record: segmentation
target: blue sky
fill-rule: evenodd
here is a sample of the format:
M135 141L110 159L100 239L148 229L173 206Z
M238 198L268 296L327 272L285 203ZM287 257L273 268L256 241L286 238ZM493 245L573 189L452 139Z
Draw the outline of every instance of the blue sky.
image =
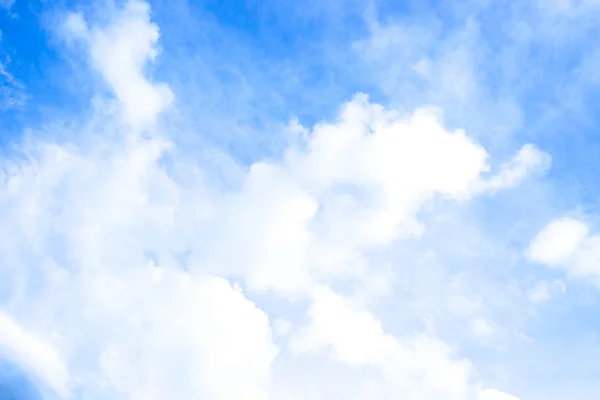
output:
M600 154L598 107L600 4L595 0L362 1L215 1L101 1L0 0L0 395L21 399L338 399L481 400L596 399L600 322L597 317L600 283L598 217Z

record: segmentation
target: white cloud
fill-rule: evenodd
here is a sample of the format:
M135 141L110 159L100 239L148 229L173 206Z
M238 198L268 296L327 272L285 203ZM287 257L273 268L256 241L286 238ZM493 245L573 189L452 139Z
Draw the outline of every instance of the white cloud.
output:
M153 61L158 53L156 45L159 35L158 26L150 22L149 13L150 9L147 3L137 0L130 0L117 14L108 27L88 27L80 14L71 14L66 20L65 25L67 33L86 42L92 63L111 88L122 105L126 120L135 127L142 127L154 121L159 113L172 102L173 95L168 86L162 83L153 83L144 76L144 69L149 61Z
M463 104L478 96L479 87L475 67L477 54L471 52L470 45L477 39L479 28L470 17L466 22L464 30L445 37L440 37L439 21L435 18L425 18L417 23L391 19L379 20L376 13L367 13L367 21L370 31L368 36L353 43L352 48L372 69L376 82L384 91L392 96L404 96L421 99L424 91L438 104L448 101Z
M9 159L2 161L0 253L2 275L6 280L11 312L28 316L42 331L58 333L56 347L66 366L34 372L54 374L47 378L56 380L71 373L70 389L89 399L162 399L166 398L267 399L271 364L278 351L272 341L268 317L225 279L186 272L175 264L171 252L180 249L162 241L171 239L178 222L189 221L202 198L184 198L190 208L180 209L180 188L157 163L172 145L164 139L142 139L136 131L154 121L166 104L167 86L155 85L144 77L144 63L155 54L154 45L158 37L157 27L148 21L148 4L131 1L106 28L88 28L81 16L71 15L67 21L68 30L82 40L89 50L91 61L114 91L126 119L113 122L110 114L99 108L94 119L81 130L87 133L81 143L59 145L33 142L26 146L27 158L16 163ZM13 328L7 342L10 348L28 355L21 343L16 341ZM25 359L24 363L47 366L41 353L41 361ZM61 395L66 396L66 389L61 386Z
M474 398L476 394L483 400L504 399L509 400L515 398L501 392L489 389L478 392L480 385L476 384L472 375L472 364L466 359L459 357L450 346L429 333L414 333L401 337L393 335L385 331L380 321L372 313L356 304L352 298L346 297L324 286L315 288L312 297L312 304L308 312L309 322L293 335L290 343L293 353L316 356L324 353L334 362L346 364L360 371L361 375L369 376L374 369L382 378L377 384L359 386L353 398L360 399L366 396L375 396L380 399L392 399L401 398L425 400L446 399L462 399Z
M566 286L562 281L558 280L552 281L539 281L534 284L527 292L530 301L534 303L540 303L545 302L549 300L554 296L559 293L566 293Z
M65 31L83 44L90 62L113 92L117 102L97 102L94 118L81 129L74 143L53 144L36 142L25 144L24 160L2 159L0 190L0 270L7 283L0 287L13 315L25 315L41 332L57 332L56 351L72 377L67 386L87 399L267 399L272 369L278 350L272 341L269 317L229 281L238 278L251 292L274 292L279 303L291 297L310 301L308 324L298 332L293 331L302 321L281 319L274 327L279 335L292 335L292 348L301 353L324 354L346 365L373 369L383 382L381 392L392 398L400 393L415 399L464 399L473 392L470 361L455 355L453 349L433 333L390 334L384 330L378 318L343 292L336 293L328 285L342 281L353 288L362 285L368 300L388 288L374 277L384 276L381 266L397 260L376 261L371 255L400 239L424 233L418 214L431 200L466 201L477 195L516 185L543 162L545 156L529 144L497 173L486 179L488 152L462 131L447 131L435 109L420 109L410 114L372 103L362 94L343 105L336 121L319 123L311 129L295 127L306 134L288 147L281 157L252 163L238 188L209 184L210 168L180 156L185 151L170 140L169 132L157 129L152 138L143 138L138 131L151 127L173 98L168 86L148 79L143 68L157 56L158 27L150 21L148 4L132 0L105 25L90 24L79 13L68 16ZM474 319L474 330L484 335L491 327L487 321ZM116 106L121 118L115 120L111 110Z
M7 359L23 368L58 394L64 398L70 398L69 382L70 378L69 373L56 349L46 341L27 331L21 326L9 315L0 311L0 357Z
M528 176L537 171L545 171L550 165L550 156L542 152L533 145L529 144L522 147L516 155L511 160L500 167L500 172L488 182L486 182L485 188L492 191L494 190L513 187L518 185Z
M407 117L376 104L371 104L363 94L343 106L338 122L317 124L303 144L288 149L282 160L256 163L251 167L240 192L226 195L222 220L218 221L217 245L208 250L213 253L209 265L234 267L232 272L244 274L252 288L263 289L269 288L287 292L305 291L313 282L342 275L358 276L365 272L366 262L363 255L366 251L384 246L399 238L422 234L423 228L417 218L422 205L436 197L461 201L486 191L514 185L542 159L541 153L530 146L526 149L527 162L514 162L488 181L480 175L488 170L486 151L468 138L463 131L445 131L433 109L421 109ZM232 244L237 251L229 251Z
M292 341L293 351L310 353L325 351L335 360L355 367L366 366L378 369L387 380L389 387L386 398L393 393L395 397L422 399L465 399L469 391L469 376L471 367L470 362L452 357L452 350L444 343L435 338L422 334L401 340L385 332L380 323L371 313L351 306L345 298L325 287L320 287L315 290L312 306L309 311L310 322Z
M105 384L115 389L117 398L142 399L185 398L231 399L260 398L265 397L268 389L271 362L277 354L277 349L271 342L271 335L267 316L226 281L218 278L206 278L190 276L184 272L163 269L159 283L147 270L142 269L117 280L114 275L94 278L100 282L87 289L92 293L86 307L103 316L99 323L89 327L90 334L101 335L109 341L98 350L99 367L102 378L99 382L86 382L85 391L90 398L103 398L98 388ZM85 358L86 347L82 347L76 361L82 363L76 370L89 373ZM105 325L111 321L122 326L107 329ZM138 299L143 299L144 304L138 304ZM87 339L80 345L87 346Z
M485 169L485 150L469 141L463 133L447 133L430 114L419 114L407 120L382 118L387 111L360 98L344 107L340 122L317 126L304 148L291 148L282 161L254 164L240 190L220 193L207 189L202 181L185 184L158 163L164 153L177 150L164 140L126 138L91 148L40 144L29 150L30 160L6 164L2 185L3 231L1 251L5 277L23 287L25 296L13 292L13 312L28 314L47 314L41 319L46 329L58 331L63 339L59 348L74 376L75 388L90 398L161 398L185 393L212 398L235 398L267 392L271 365L277 350L271 342L267 316L221 278L209 278L206 274L243 278L255 289L271 288L283 293L310 294L315 283L341 277L365 276L372 268L365 251L391 242L402 235L418 233L417 213L422 203L436 194L465 200L480 180L479 172ZM434 337L418 336L401 341L383 331L371 313L349 311L345 322L356 336L344 338L338 324L312 329L308 347L332 346L337 358L355 365L374 365L386 379L388 387L411 393L419 390L426 394L445 393L460 399L467 389L468 362L450 359L450 348ZM325 323L334 323L337 307L345 310L345 300L326 290L316 298L314 307L325 307ZM172 253L192 249L185 273ZM416 388L413 377L424 373L427 377L427 388ZM147 252L151 252L154 262L149 265ZM29 277L33 270L39 273L33 281ZM384 353L396 354L390 361Z
M550 222L533 240L528 251L528 257L533 261L550 265L556 265L568 261L579 247L587 236L589 231L587 226L584 222L570 218L563 218Z
M597 285L600 285L600 249L600 234L591 234L588 225L582 221L570 218L561 218L551 222L538 233L533 239L527 252L529 259L547 266L564 270L571 276L590 280Z
M481 392L478 397L478 400L519 400L519 398L515 396L507 394L495 389L486 389Z

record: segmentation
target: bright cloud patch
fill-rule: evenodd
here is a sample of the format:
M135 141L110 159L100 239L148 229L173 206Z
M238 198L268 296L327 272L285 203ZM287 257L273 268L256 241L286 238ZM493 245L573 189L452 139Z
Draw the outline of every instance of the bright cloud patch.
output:
M165 84L149 82L143 74L146 64L155 59L157 52L155 45L159 35L158 27L149 21L149 6L145 2L131 1L126 4L124 9L116 13L110 26L102 28L96 27L89 28L80 14L70 14L65 21L65 34L69 37L82 41L89 55L93 65L112 88L117 98L120 102L127 121L135 126L153 121L157 114L161 111L171 102L172 94L169 88Z
M550 265L556 265L569 260L577 250L588 234L588 226L583 222L569 218L565 218L554 221L549 224L536 236L531 244L528 255L532 260Z
M479 400L519 400L517 397L507 394L495 389L486 389L479 394L478 399Z
M596 234L590 234L588 225L583 221L567 218L563 218L551 222L534 238L529 248L528 255L532 260L550 267L562 269L574 277L589 279L596 284L600 284L600 268L598 261L600 254L600 236Z
M53 348L51 344L46 343L41 339L26 331L15 321L8 315L4 314L0 314L0 355L12 362L20 365L33 374L34 377L40 380L65 398L71 397L68 389L70 376L57 351Z
M308 290L315 281L343 276L358 276L369 271L365 252L388 244L401 237L420 234L423 228L416 217L421 206L435 197L456 200L467 200L491 184L495 189L503 186L494 175L488 182L480 175L488 170L485 149L468 139L464 132L447 132L430 110L421 110L407 119L368 101L365 96L359 96L343 107L338 122L318 124L300 146L288 148L280 161L255 163L250 169L241 190L236 193L226 193L222 211L217 210L212 222L216 222L216 244L208 250L211 255L209 264L222 272L226 268L235 268L231 272L243 274L252 288L295 292ZM511 167L507 167L500 174L507 173Z
M423 335L401 339L386 333L377 319L367 311L353 308L346 299L327 288L317 288L314 295L313 304L309 310L310 323L292 341L292 348L297 352L309 352L324 351L335 360L357 367L362 366L370 366L380 371L385 378L387 387L378 393L378 397L393 398L395 393L400 393L409 398L432 398L462 399L467 397L470 366L468 361L453 358L447 345L434 338Z

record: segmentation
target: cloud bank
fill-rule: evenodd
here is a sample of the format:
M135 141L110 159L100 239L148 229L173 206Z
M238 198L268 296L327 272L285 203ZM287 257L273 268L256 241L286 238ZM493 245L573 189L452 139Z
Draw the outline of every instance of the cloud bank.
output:
M543 177L551 167L553 157L532 143L522 142L512 154L496 156L475 134L448 126L441 108L376 101L359 91L338 105L335 115L307 125L293 119L279 131L284 146L244 164L223 150L218 168L183 143L176 120L185 108L165 73L155 79L154 67L168 57L160 46L161 32L146 1L131 0L95 18L85 11L61 13L55 32L63 48L83 61L76 66L89 69L90 81L100 80L91 99L66 122L42 121L42 129L59 129L61 139L48 139L32 133L0 159L0 357L26 372L47 399L323 399L514 400L520 398L500 390L504 382L482 358L486 347L527 336L503 324L502 310L511 301L526 301L534 308L567 291L561 278L536 278L517 287L470 275L481 268L435 269L445 243L469 243L473 236L485 243L486 229L450 239L437 231L454 211L459 225L467 231L467 209L492 203ZM595 266L596 240L586 222L564 217L549 224L535 236L521 258L597 283L600 272ZM459 49L458 53L440 53L441 63L421 57L415 71L440 89L440 104L450 97L462 103L478 97L475 75L452 83L446 78L468 54ZM351 45L360 56L384 68L380 50L403 42L404 32L372 22L370 36ZM441 279L441 292L418 288ZM232 180L219 175L224 165L230 169ZM389 82L394 91L404 84ZM413 287L412 296L400 288ZM468 330L467 339L456 337Z

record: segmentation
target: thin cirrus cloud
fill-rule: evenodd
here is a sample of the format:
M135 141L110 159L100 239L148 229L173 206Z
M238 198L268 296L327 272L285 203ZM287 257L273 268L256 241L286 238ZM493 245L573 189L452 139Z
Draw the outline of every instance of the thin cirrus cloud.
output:
M58 48L81 61L72 65L80 76L88 76L95 95L69 118L42 120L19 142L17 150L3 154L0 187L0 356L26 374L49 399L292 399L297 398L503 400L538 398L531 387L509 381L512 363L500 366L489 350L523 343L527 326L516 318L567 291L562 279L551 279L541 267L533 284L517 271L511 282L493 280L498 266L478 266L473 255L456 262L451 243L487 243L489 230L468 211L492 207L496 197L512 198L549 173L553 157L527 140L498 156L484 144L490 141L447 126L442 110L425 102L416 107L355 91L337 106L337 113L308 126L293 118L278 134L285 137L266 158L252 153L246 165L221 148L217 167L180 140L183 125L202 135L202 125L180 123L195 92L178 93L169 82L181 69L156 71L163 61L169 66L170 47L160 47L163 36L149 3L133 0L103 10L61 11L51 34L61 43ZM543 264L579 277L596 279L593 260L595 239L584 222L564 217L523 241L528 269ZM416 73L440 91L430 97L443 103L452 96L465 104L483 97L475 67L453 84L447 79L471 59L463 49L439 53L440 59L417 57ZM349 40L348 50L386 70L380 51L406 39L404 31L380 25L368 14L372 29L364 40ZM486 247L504 263L503 249L515 250L502 241ZM404 81L388 80L391 92L415 89ZM463 234L454 238L435 228L447 222ZM59 131L54 140L37 134L35 129ZM235 179L223 179L219 174L230 165ZM443 280L439 291L430 290L437 277ZM515 313L514 321L501 313L508 308ZM393 60L398 69L412 58ZM461 114L450 108L453 121ZM528 306L511 308L526 299ZM486 97L486 108L497 101ZM438 270L437 263L452 265ZM194 107L211 107L199 101Z

